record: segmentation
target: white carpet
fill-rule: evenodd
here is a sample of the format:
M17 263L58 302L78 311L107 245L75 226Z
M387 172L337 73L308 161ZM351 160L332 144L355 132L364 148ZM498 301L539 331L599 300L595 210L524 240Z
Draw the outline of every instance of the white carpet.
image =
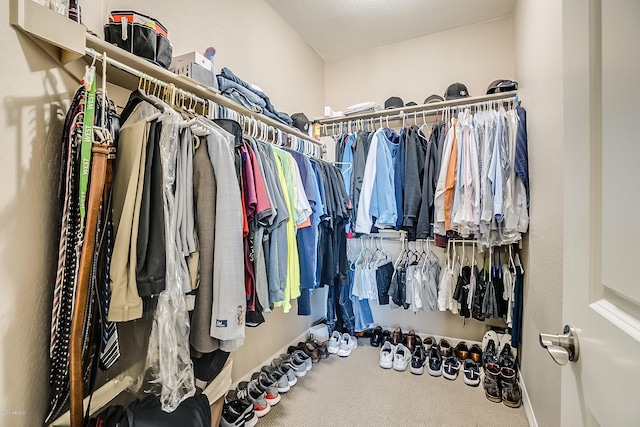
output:
M358 348L347 358L332 356L318 363L287 393L283 393L281 402L273 407L269 414L259 420L258 427L289 427L386 426L431 426L464 427L479 426L516 427L529 425L523 408L511 409L500 403L492 403L486 399L482 386L471 387L464 384L462 374L453 382L440 377L431 377L426 371L421 377L406 371L383 370L378 366L379 348L371 347L366 339L360 339Z

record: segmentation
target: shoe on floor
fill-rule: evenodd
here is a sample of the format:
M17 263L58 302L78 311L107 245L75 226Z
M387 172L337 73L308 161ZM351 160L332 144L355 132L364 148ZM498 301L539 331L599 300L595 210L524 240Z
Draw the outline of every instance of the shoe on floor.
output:
M328 357L329 354L327 350L327 344L316 339L310 338L307 342L314 346L318 351L320 356L320 359L324 359Z
M460 341L456 346L454 352L455 356L456 356L461 360L466 360L469 356L469 350L467 346L465 341Z
M434 344L436 344L436 341L434 337L430 336L427 336L423 341L423 345L426 351L429 351Z
M452 380L456 380L460 369L461 363L460 359L456 356L450 356L444 361L443 366L443 375L445 379Z
M272 361L272 366L286 366L294 373L295 377L305 377L307 370L306 363L296 355L281 355L281 357L277 358ZM290 384L291 382L290 378L289 380Z
M255 414L259 417L266 415L270 411L271 407L266 400L266 393L257 388L256 382L250 381L250 382L245 381L238 383L237 397L241 399L247 399L252 403Z
M424 371L424 367L426 363L427 359L427 355L425 350L422 345L417 345L412 355L410 366L410 373L417 375L422 375Z
M417 343L417 337L414 330L412 328L405 336L406 347L408 348L410 353L413 353Z
M463 364L464 368L464 380L465 384L469 385L474 387L479 385L480 381L480 373L479 366L471 359L466 359Z
M512 349L509 343L506 343L502 346L499 357L498 362L501 367L506 367L511 369L515 369L515 358L513 355Z
M516 408L520 407L522 403L521 390L518 382L516 370L508 367L502 367L500 371L502 391L502 400L505 405L512 408Z
M482 363L485 368L489 364L498 364L499 360L496 345L496 341L493 340L493 338L489 338L486 343L483 349L482 358ZM492 332L494 331L489 331Z
M494 348L496 349L496 353L500 343L498 335L496 331L492 330L488 330L485 334L482 341L482 348L483 352L487 350L488 343L492 340L494 343Z
M386 342L387 341L391 341L391 331L387 330L383 330L382 333L382 343Z
M433 345L428 353L428 373L432 376L442 376L442 357L440 353L439 347L437 345Z
M446 339L442 338L439 343L439 347L440 353L443 358L446 358L452 355L452 351L451 344Z
M407 368L412 357L411 353L407 347L402 344L400 344L395 348L395 352L393 362L393 369L397 371L405 371Z
M404 337L402 331L400 327L396 327L392 333L391 336L391 343L396 346L399 344L403 343L404 339Z
M370 338L370 345L374 347L378 347L381 345L382 341L382 327L380 326L376 326L378 327L375 327Z
M482 350L478 344L473 344L469 350L469 357L473 360L478 364L482 364Z
M267 402L270 406L274 406L281 401L281 396L278 390L278 385L276 381L272 376L265 372L255 372L252 376L252 382L255 382L259 390L263 391Z
M260 372L264 372L266 374L271 378L278 388L278 393L285 393L292 389L289 384L289 380L286 375L281 369L268 366L263 366L260 370ZM253 379L253 376L250 378Z
M253 409L253 405L248 401L240 399L236 399L224 404L220 420L220 427L254 427L257 422L257 417Z
M340 346L337 355L341 357L348 357L353 350L357 348L357 338L353 337L347 333L344 333L340 342Z
M484 368L484 373L483 386L485 391L485 395L488 400L495 403L500 403L502 399L501 372L500 365L493 363L487 363Z
M328 353L331 354L337 354L339 350L340 344L340 342L342 338L342 334L338 331L333 331L328 343L327 348Z
M393 366L394 357L395 353L395 347L387 340L382 346L380 353L379 362L379 366L384 369L391 369Z

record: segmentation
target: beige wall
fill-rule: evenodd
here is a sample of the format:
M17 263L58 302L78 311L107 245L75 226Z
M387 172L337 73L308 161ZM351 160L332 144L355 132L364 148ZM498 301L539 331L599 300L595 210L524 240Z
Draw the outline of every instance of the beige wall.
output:
M18 411L15 415L0 414L0 426L30 427L42 424L48 405L48 346L52 290L57 256L57 191L61 127L70 97L77 87L77 82L40 51L32 42L9 26L9 2L2 2L0 9L0 42L5 60L0 61L0 131L3 140L0 203L0 277L4 299L0 307L0 411ZM243 79L261 86L269 95L276 108L291 113L303 110L309 117L321 114L323 103L323 60L262 0L223 1L193 0L177 14L175 3L148 0L135 2L102 0L98 2L82 2L84 19L89 28L101 36L107 11L119 8L133 8L156 17L168 27L176 55L194 50L202 51L211 44L217 48L216 69L227 66ZM259 328L247 331L247 345L234 354L234 378L238 378L310 327L310 318L296 316L295 307L289 315L276 312L266 316L267 322ZM123 330L143 337L148 332L143 323L129 325ZM127 92L113 90L120 106L126 101ZM82 63L68 66L78 77Z
M531 191L530 232L528 238L528 253L525 257L525 295L522 356L521 362L522 372L538 424L542 426L560 426L560 368L538 343L538 332L560 331L562 327L563 201L563 129L562 2L551 0L518 0L514 20L515 77L521 83L520 90L523 105L527 110Z
M345 58L325 63L325 105L330 105L336 110L341 110L352 104L370 100L383 104L387 98L394 95L399 96L406 102L413 101L420 103L432 93L444 94L448 85L456 81L464 82L472 96L484 95L488 84L499 78L513 78L514 58L512 17L493 21L397 43ZM470 319L465 326L462 318L449 312L420 313L416 314L400 309L391 311L388 306L378 306L372 303L372 312L376 323L387 327L400 326L403 330L413 328L418 332L463 339L480 341L489 323L505 326L502 321L485 323ZM384 243L394 255L399 253L399 242ZM437 254L444 260L441 252Z
M350 105L366 101L374 101L383 106L386 99L392 96L399 96L406 102L413 101L420 104L431 94L443 95L449 85L457 81L464 83L472 96L484 95L490 82L498 78L513 78L512 17L497 20L393 44L337 60L325 63L325 105L331 105L335 111L343 110Z

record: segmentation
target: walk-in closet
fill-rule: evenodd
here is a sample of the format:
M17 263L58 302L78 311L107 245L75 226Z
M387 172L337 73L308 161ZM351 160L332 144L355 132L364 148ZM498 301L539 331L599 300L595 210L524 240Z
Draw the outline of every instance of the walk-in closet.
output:
M0 35L4 56L0 64L0 123L4 144L0 174L0 273L5 297L0 309L0 427L275 426L634 426L640 415L633 388L640 380L635 357L640 351L640 294L634 281L640 231L636 219L639 145L634 143L635 101L640 94L640 5L632 0L426 0L375 1L251 0L229 1L9 0L0 7Z

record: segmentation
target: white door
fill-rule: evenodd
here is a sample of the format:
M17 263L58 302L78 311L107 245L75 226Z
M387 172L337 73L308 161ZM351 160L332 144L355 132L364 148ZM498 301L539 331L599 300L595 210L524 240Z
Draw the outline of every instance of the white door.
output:
M563 321L576 327L580 348L579 360L562 368L562 426L599 425L640 426L640 81L640 0L565 0L563 5L564 115L565 172L564 177L564 274Z

